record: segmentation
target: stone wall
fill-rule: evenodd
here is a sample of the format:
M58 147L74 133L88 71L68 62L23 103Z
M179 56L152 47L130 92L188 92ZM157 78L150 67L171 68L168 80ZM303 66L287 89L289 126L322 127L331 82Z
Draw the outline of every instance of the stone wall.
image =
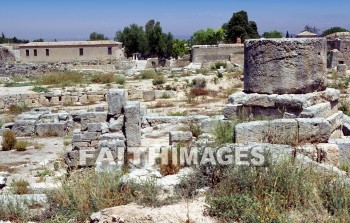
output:
M215 46L207 45L200 45L194 46L193 45L191 55L193 64L194 63L204 63L216 61L229 61L232 63L236 64L243 65L244 59L244 49L243 44L220 44Z
M346 64L349 68L350 66L350 39L343 39L345 40L340 39L337 39L333 40L327 40L328 46L329 55L328 60L328 67L337 67L338 64Z
M0 111L8 109L12 105L25 105L28 107L40 107L60 105L64 106L79 105L97 103L102 101L106 101L107 90L102 90L97 92L93 91L87 92L64 92L60 90L55 90L57 91L46 93L33 93L23 94L1 95L0 98Z

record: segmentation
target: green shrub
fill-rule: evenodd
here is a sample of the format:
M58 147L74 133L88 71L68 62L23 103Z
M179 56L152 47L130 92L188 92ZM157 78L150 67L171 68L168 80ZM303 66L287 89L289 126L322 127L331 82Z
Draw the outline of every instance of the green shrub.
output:
M11 186L11 189L12 193L20 195L27 194L33 193L32 192L32 191L29 187L29 182L25 180L21 179L19 180L13 180L10 186Z
M25 151L27 147L28 143L25 141L17 141L17 142L14 147L15 150L18 151Z
M234 141L234 133L236 124L238 124L238 122L224 122L218 121L214 126L212 130L212 132L213 136L214 134L215 144L220 145L222 145L228 143L233 143Z
M160 76L155 77L152 82L153 85L161 85L165 83L165 79L162 75L158 75Z
M343 113L349 116L350 114L350 107L348 103L343 101L342 101L339 108L340 111L343 111Z
M234 221L251 222L295 222L296 219L293 219L291 213L299 212L301 216L304 216L305 222L348 222L350 219L350 188L340 181L334 181L334 176L321 171L313 166L296 164L289 160L284 160L277 163L270 163L265 167L233 166L229 167L219 183L212 187L206 199L209 206L209 211L210 215L215 216L222 220L230 222ZM309 211L320 213L326 212L326 219L322 219L322 214L314 214L305 219Z
M8 113L10 114L17 115L30 110L26 105L12 104L14 105L10 105L8 108Z
M169 116L187 116L188 115L187 111L183 111L183 112L178 111L174 112L170 111L166 114Z
M51 205L56 216L60 216L63 220L59 222L68 222L68 219L75 218L77 222L84 222L89 219L91 213L110 207L124 205L131 202L135 202L139 204L155 206L159 205L158 200L159 187L155 183L154 181L148 180L141 183L140 184L131 182L127 183L123 183L121 180L122 175L120 173L110 172L97 173L94 169L89 170L85 170L82 172L75 172L71 173L69 178L62 179L62 187L56 189L51 191L46 191Z
M139 79L153 79L157 77L158 75L155 71L154 69L150 70L144 70L140 72Z
M102 84L113 83L115 80L114 74L112 73L103 73L99 74L96 74L91 77L91 82L94 83Z
M45 93L49 92L49 89L45 87L38 86L34 86L36 87L33 87L32 91L39 93Z
M166 92L165 94L164 92L161 96L162 99L168 99L172 97L168 94Z
M11 130L5 130L7 131L3 132L2 139L2 150L4 151L8 151L14 149L17 142L16 135L15 137L15 132Z
M210 68L213 70L221 69L220 68L221 66L226 69L227 67L227 66L226 62L222 62L218 61L219 62L215 62L215 64Z
M116 83L120 85L124 85L125 81L125 77L122 75L117 75L115 79L116 79Z
M172 90L172 87L170 85L166 85L165 88L165 90L169 90L168 91Z
M36 82L39 85L51 85L64 87L67 86L72 86L72 85L84 83L85 79L84 80L84 75L78 72L72 71L67 71L65 72L57 72L44 75L38 78Z

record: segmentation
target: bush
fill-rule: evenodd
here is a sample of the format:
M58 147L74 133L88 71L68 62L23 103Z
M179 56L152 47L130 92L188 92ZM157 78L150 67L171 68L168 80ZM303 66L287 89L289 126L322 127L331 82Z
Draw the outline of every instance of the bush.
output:
M154 71L156 70L151 69L153 70L144 70L140 72L139 79L153 79L157 77L159 75Z
M70 86L81 83L85 82L83 74L73 71L67 71L65 72L57 72L44 75L37 79L36 83L39 85L51 85L64 87L65 86Z
M158 75L160 76L155 77L152 82L153 85L160 85L165 83L165 79L162 75Z
M31 192L33 191L29 188L29 184L28 181L21 179L19 180L13 180L10 186L11 186L11 189L12 193L20 195L27 194L33 193Z
M47 192L50 204L51 204L56 216L60 216L63 220L59 222L68 222L69 219L75 218L77 222L85 222L92 213L106 208L123 205L132 202L151 206L158 205L158 200L157 196L160 190L158 186L153 181L146 181L140 184L130 182L125 184L121 180L122 175L117 173L109 172L98 173L93 169L90 170L85 170L82 172L72 172L69 178L62 179L62 187Z
M230 122L230 123L218 121L213 128L212 132L213 136L214 134L215 144L220 145L222 145L228 143L233 143L234 141L234 132L236 124L238 124L238 122Z
M107 74L102 73L100 74L96 74L91 77L91 82L94 83L102 84L113 83L115 80L114 74L112 73L105 73Z
M116 83L120 85L124 85L125 81L125 77L121 75L117 75L115 79L116 79Z
M2 150L4 151L8 151L14 149L15 145L16 145L17 141L15 134L15 132L11 130L5 130L7 131L3 132L2 141Z
M172 97L168 94L166 92L165 94L164 92L161 96L162 99L168 99Z
M39 93L45 93L49 92L49 89L44 87L38 86L34 86L36 87L33 87L32 91Z
M17 141L17 142L14 147L15 150L18 151L25 151L27 147L28 143L25 141Z
M168 91L172 90L172 87L170 85L166 85L165 88L165 90L169 90Z
M340 181L334 181L334 176L320 171L313 166L296 164L289 160L284 160L277 163L269 163L266 168L259 167L239 166L233 166L229 168L220 182L213 186L206 199L206 201L210 207L209 211L210 215L215 216L223 220L230 222L234 221L251 222L297 222L292 217L291 213L299 212L306 222L349 222L350 218L350 188ZM326 219L321 220L323 212L326 212ZM306 214L310 212L318 214ZM304 219L308 215L308 219Z
M211 69L214 70L220 69L221 66L226 69L227 67L227 66L226 62L222 62L218 61L220 62L215 62L215 63L212 67Z

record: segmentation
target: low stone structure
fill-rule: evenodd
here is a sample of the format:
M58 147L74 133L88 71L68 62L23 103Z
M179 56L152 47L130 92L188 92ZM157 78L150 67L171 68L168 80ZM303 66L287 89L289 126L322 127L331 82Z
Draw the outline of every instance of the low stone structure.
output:
M325 87L326 72L326 40L321 38L308 38L310 39L248 40L245 44L245 65L244 92L236 93L228 97L229 104L224 109L225 119L274 119L247 122L236 125L234 138L236 143L246 143L250 142L295 145L302 145L311 143L320 145L313 152L312 159L334 165L339 165L339 148L336 144L328 145L331 140L343 137L344 114L338 110L340 94L339 90Z
M339 33L334 33L327 36L326 35L327 40L328 50L328 67L330 68L334 68L338 66L336 65L342 64L346 64L349 68L350 66L350 32L337 32Z
M125 90L117 89L110 89L107 96L108 102L108 112L96 112L84 113L79 115L82 128L74 130L72 142L72 150L65 153L65 161L68 166L72 168L77 167L95 166L95 162L101 150L106 149L111 152L113 158L117 158L118 150L127 151L127 147L137 147L141 146L141 114L139 102L135 102L127 101L127 95ZM78 162L80 158L79 153L80 150L84 150L89 153L92 154L93 158L89 159L89 162L83 165Z
M243 44L221 44L217 45L194 45L191 50L191 61L194 63L205 63L219 61L229 61L232 63L236 64L243 65L244 57L244 51Z
M38 93L18 94L0 95L0 111L8 109L12 105L24 105L28 107L40 107L60 105L62 106L77 105L91 104L106 101L107 90L95 91L79 92L75 92L56 90L51 92L45 93Z

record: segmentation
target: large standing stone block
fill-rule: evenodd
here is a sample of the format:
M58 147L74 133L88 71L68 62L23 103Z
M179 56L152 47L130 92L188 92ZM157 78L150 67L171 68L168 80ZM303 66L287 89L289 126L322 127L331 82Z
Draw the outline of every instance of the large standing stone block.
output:
M330 137L331 136L331 132L332 126L326 119L320 118L299 118L295 120L297 120L299 127L299 134L298 132L299 137L298 141L301 143L307 142L312 143L326 143Z
M127 146L129 146L136 147L141 145L141 123L140 106L140 102L127 102L125 108L124 106L125 126L125 133L127 141Z
M326 73L327 63L326 40L323 38L304 38L299 39L269 39L247 40L245 43L244 88L245 92L275 94L299 94L325 90L326 86Z
M113 115L118 115L122 114L123 106L124 108L125 102L126 94L124 89L110 89L107 95L108 107L108 114Z

